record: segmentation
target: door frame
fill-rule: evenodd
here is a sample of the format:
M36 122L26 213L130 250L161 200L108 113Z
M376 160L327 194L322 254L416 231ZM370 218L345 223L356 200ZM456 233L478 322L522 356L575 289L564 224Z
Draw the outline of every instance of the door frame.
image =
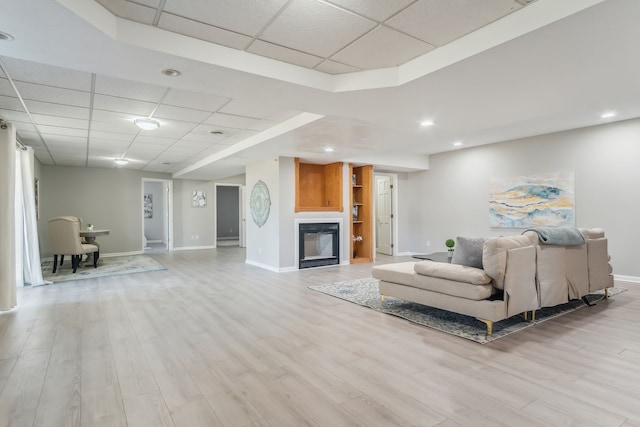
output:
M392 227L392 256L398 256L398 198L397 194L398 188L398 175L394 173L378 172L374 170L373 177L375 188L374 194L377 195L378 192L376 176L386 176L390 177L392 186L391 197ZM373 249L374 259L377 254L377 224L378 220L377 215L377 197L373 197L374 201L374 223L376 226L373 227L374 238L376 243Z
M214 246L217 247L217 208L218 210L217 190L219 186L234 187L238 188L239 215L238 220L239 242L239 247L246 247L246 228L244 198L244 190L245 186L243 184L225 183L214 183L214 203L215 203L213 227L214 233Z
M173 180L152 178L147 178L143 177L141 180L141 193L140 198L142 209L141 216L141 241L142 251L144 251L144 186L145 182L159 182L163 184L163 191L166 195L165 201L162 207L162 213L166 221L163 221L163 226L167 228L167 240L166 251L173 251L173 184Z

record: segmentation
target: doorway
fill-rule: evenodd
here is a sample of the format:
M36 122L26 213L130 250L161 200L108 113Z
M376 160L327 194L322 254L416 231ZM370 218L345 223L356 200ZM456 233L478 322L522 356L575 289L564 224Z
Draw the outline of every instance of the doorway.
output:
M376 226L375 235L375 239L376 253L394 256L397 252L397 224L395 218L397 218L397 201L394 193L397 188L397 175L384 173L375 173L374 177L376 198L375 199L375 222Z
M169 251L173 249L173 225L172 221L173 191L172 181L159 179L142 178L142 201L143 205L142 222L142 247L145 252Z
M231 246L240 247L245 247L245 240L244 195L243 186L239 184L221 184L215 183L215 233L216 247L227 247Z

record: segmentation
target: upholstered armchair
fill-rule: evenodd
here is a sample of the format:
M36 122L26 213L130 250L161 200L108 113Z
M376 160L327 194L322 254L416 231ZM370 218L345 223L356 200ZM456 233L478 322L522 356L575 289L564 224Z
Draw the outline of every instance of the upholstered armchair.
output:
M80 235L80 222L78 218L73 216L63 216L54 218L48 221L49 233L52 241L54 254L53 273L57 271L57 265L58 255L61 255L61 265L64 255L71 255L73 272L75 273L84 254L93 253L93 260L94 268L96 268L99 257L99 247L95 245L91 244L82 243Z

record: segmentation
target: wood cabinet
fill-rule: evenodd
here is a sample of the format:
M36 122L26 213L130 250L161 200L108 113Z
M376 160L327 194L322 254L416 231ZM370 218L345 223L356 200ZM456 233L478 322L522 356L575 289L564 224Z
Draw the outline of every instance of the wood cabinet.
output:
M355 166L349 164L350 175L352 178L350 204L352 208L351 235L351 263L366 262L373 262L373 199L372 195L373 179L373 168L371 165L361 166Z
M316 164L303 163L297 158L295 158L295 212L332 211L343 212L343 183L342 179L343 169L343 162L338 162L324 165Z

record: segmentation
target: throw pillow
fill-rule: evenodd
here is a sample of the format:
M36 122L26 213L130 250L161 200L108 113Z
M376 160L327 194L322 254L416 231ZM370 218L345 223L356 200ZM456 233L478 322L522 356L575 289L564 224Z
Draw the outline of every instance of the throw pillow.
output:
M483 246L486 239L484 238L475 238L457 237L453 255L451 262L453 264L458 264L482 269L483 267L482 259L483 251Z

